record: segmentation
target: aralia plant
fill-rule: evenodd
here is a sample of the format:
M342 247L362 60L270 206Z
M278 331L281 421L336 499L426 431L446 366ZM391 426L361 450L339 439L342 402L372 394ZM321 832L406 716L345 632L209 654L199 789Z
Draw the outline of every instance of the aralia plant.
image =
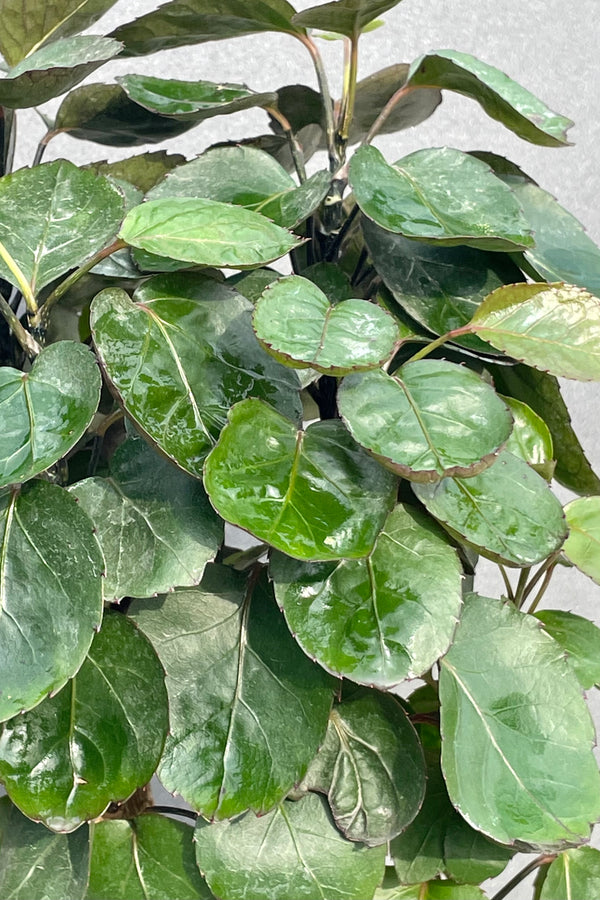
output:
M424 149L388 162L374 145L378 136L417 125L434 113L445 91L459 91L526 141L561 148L570 122L495 68L465 53L441 49L358 80L359 36L399 0L336 0L297 13L285 0L173 0L106 36L83 35L113 4L112 0L0 0L0 48L6 64L0 80L0 411L0 781L0 892L4 900L371 900L484 898L481 882L501 872L517 850L536 854L496 896L498 900L535 868L537 900L599 896L600 852L586 845L600 813L600 775L592 751L595 733L583 694L600 682L600 630L568 610L544 609L544 593L557 566L572 565L599 582L600 486L571 426L557 378L600 380L600 254L577 221L513 162L485 150ZM314 64L319 90L292 84L261 94L244 85L126 75L110 83L79 83L106 61L258 32L272 49L283 34ZM176 137L212 117L252 107L264 109L271 131L237 143L216 145L192 160L161 149L132 155L129 148ZM30 167L12 171L18 111L64 95ZM56 134L126 148L123 160L85 165L42 158ZM344 42L343 96L333 101L317 40L322 31ZM499 566L504 595L486 598L472 591L479 556ZM155 773L183 808L155 806L148 785ZM253 535L250 547L224 539L224 522ZM563 508L550 487L553 478L578 496Z

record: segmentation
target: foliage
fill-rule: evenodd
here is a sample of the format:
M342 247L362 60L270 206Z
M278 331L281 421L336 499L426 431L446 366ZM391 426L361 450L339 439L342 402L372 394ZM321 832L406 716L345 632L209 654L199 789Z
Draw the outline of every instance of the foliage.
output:
M333 0L297 14L286 0L173 0L106 36L82 34L114 4L109 0L0 0L0 314L0 722L0 886L4 899L301 900L485 897L481 882L500 873L517 850L540 853L509 886L537 867L537 898L598 896L600 852L584 846L600 813L600 774L593 755L594 731L583 692L600 684L600 629L567 610L537 610L557 564L576 567L599 583L600 485L573 431L557 377L600 381L600 253L577 221L513 163L492 153L423 149L390 163L373 144L378 135L413 127L434 113L445 91L460 91L522 139L547 147L565 146L568 121L495 68L465 53L441 49L357 81L359 38L400 0ZM245 85L124 75L116 83L76 85L107 60L252 34L299 43L314 62L319 90L296 84L257 94ZM209 119L252 107L266 111L272 131L236 145L214 146L193 160L161 150L83 166L41 159L56 134L127 148L175 137ZM12 171L17 110L65 95L30 168ZM342 98L334 104L312 28L345 45ZM471 592L479 556L499 565L506 593L490 599ZM187 804L172 817L153 803L148 785L154 773ZM579 496L563 509L550 484L553 477ZM241 547L228 523L252 535Z

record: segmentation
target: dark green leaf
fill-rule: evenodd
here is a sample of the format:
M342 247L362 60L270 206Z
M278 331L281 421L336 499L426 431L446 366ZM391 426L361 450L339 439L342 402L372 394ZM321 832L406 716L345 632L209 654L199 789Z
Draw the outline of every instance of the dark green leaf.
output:
M236 291L247 299L254 305L262 295L266 287L276 281L281 277L279 273L272 269L268 268L253 269L255 270L244 271L232 276L227 279L227 283L236 289Z
M304 28L319 29L345 35L350 38L358 36L370 22L385 12L398 5L401 0L331 0L333 1L308 8L297 14L292 19L293 23Z
M215 143L210 149L224 147L241 146L250 147L264 151L274 158L288 172L295 170L295 164L290 149L288 138L281 134L263 134L255 137L235 141ZM295 135L302 149L305 161L309 160L320 147L322 150L322 128L315 124L310 124L302 128Z
M505 449L524 460L549 482L551 480L554 470L552 437L546 424L531 408L521 401L505 396L501 398L508 406L514 421L513 430L506 445Z
M92 826L90 880L86 900L211 900L212 895L199 873L195 863L191 829L186 825L158 815L144 815L132 820L99 822Z
M312 900L316 897L332 900L364 900L371 897L383 874L385 859L385 846L369 848L344 839L333 823L324 799L310 792L297 802L286 801L271 812L259 818L250 812L235 820L211 825L199 819L196 829L196 854L199 867L215 896L235 900Z
M225 423L229 406L248 395L263 397L295 419L300 414L299 385L295 373L273 361L261 348L252 332L250 303L227 286L201 275L181 273L151 278L134 294L135 304L123 290L109 288L94 299L91 310L91 325L97 350L114 391L119 395L128 413L145 433L181 468L201 478L203 460Z
M545 610L536 613L536 617L541 621L546 631L563 647L579 681L584 689L588 689L600 682L600 629L587 619L563 610Z
M533 143L548 146L563 146L567 144L566 132L573 123L568 119L552 111L541 101L527 90L494 67L468 54L450 50L441 50L420 57L412 63L406 84L412 87L435 87L452 90L476 100L489 116L499 121L522 138Z
M54 834L42 825L33 822L21 814L6 796L0 799L0 881L4 900L68 900L84 900L87 888L89 860L88 829L84 827L72 834Z
M320 93L303 84L284 85L277 89L277 109L283 114L290 124L293 132L298 136L299 132L307 126L313 125L324 126L324 114L323 101ZM271 116L270 126L276 134L282 134L283 130L281 124Z
M297 431L295 424L259 400L245 400L232 407L218 443L207 458L204 471L205 487L213 505L225 520L241 527L280 550L299 559L320 560L361 557L370 552L395 497L397 483L395 478L371 459L353 440L340 421L333 420L314 423L305 431Z
M355 291L347 274L335 263L321 261L310 266L302 271L302 276L313 282L326 296L332 305L354 297Z
M0 368L0 401L3 409L4 425L0 438L0 486L25 481L44 471L67 453L83 435L92 420L99 403L101 383L100 374L94 357L84 345L69 341L60 341L42 350L29 373L25 373L7 366Z
M392 166L387 163L381 153L371 145L358 149L350 162L350 181L356 200L364 214L388 231L449 246L460 244L487 250L511 252L533 246L534 241L520 206L510 188L494 175L490 167L473 157L451 148L421 150L407 156Z
M505 405L486 382L470 369L442 360L420 360L405 365L391 376L380 370L350 375L345 378L338 393L338 404L341 415L355 439L385 465L402 476L417 482L435 482L448 475L470 476L482 471L493 463L498 450L508 440L512 427L512 418ZM486 422L486 429L481 428L482 420Z
M203 81L183 81L172 79L164 79L146 75L127 75L116 78L132 101L154 113L186 119L189 117L198 122L216 115L229 114L253 107L273 105L278 97L275 93L256 93L244 85Z
M350 840L363 842L371 846L385 843L407 827L419 811L425 791L425 769L421 747L413 727L398 701L391 696L370 691L357 693L332 709L325 740L303 781L303 788L326 793L337 826Z
M487 895L478 887L474 885L467 885L449 880L433 880L427 883L405 885L398 879L393 869L389 869L380 887L376 890L373 900L486 900Z
M395 64L378 71L357 83L354 110L350 127L349 144L357 143L369 132L379 113L396 92L405 84L409 68L408 64ZM378 134L392 133L416 126L431 116L442 100L441 92L436 89L409 92L398 100L378 131Z
M101 161L88 164L87 167L99 174L127 181L143 193L147 193L172 170L186 162L186 158L180 154L170 154L164 149L137 155L113 162Z
M81 265L95 253L111 243L115 238L124 214L124 197L105 177L82 170L64 159L30 168L25 168L0 179L0 240L19 267L35 293L54 280ZM0 260L0 274L12 284L18 285L14 276L4 262Z
M579 847L563 851L551 864L548 870L539 895L539 900L556 900L564 898L568 900L576 900L576 898L590 898L600 895L600 850L590 847Z
M425 673L450 645L461 606L461 571L456 553L441 530L421 513L408 507L397 506L387 519L371 553L364 559L314 564L296 561L278 554L272 555L271 570L277 598L284 611L290 629L305 651L333 674L343 675L357 682L389 689L402 681Z
M441 661L440 688L443 771L451 800L473 826L505 844L518 841L543 850L558 848L565 842L580 842L589 838L590 824L600 816L600 775L592 752L594 729L577 680L560 647L539 627L535 620L517 610L512 604L471 595L467 600L451 649Z
M34 709L5 723L0 738L0 775L10 797L24 813L56 831L73 831L86 820L99 816L112 801L124 800L136 789L149 781L159 761L169 725L169 719L163 669L151 645L126 617L116 612L104 616L101 629L94 639L82 667L71 681L56 695L45 700Z
M436 484L414 484L413 489L428 511L454 534L487 558L512 566L528 566L546 559L549 554L560 548L566 537L566 525L559 501L550 490L545 480L521 459L504 450L492 466L471 478L446 478Z
M569 530L569 534L564 549L565 554L574 565L600 585L600 496L578 498L565 506L565 513Z
M0 721L36 706L48 693L58 691L81 666L102 616L102 554L92 531L92 523L70 495L60 487L37 480L18 491L5 490L0 495L0 524L2 540L0 578ZM56 640L49 640L49 634L58 636Z
M37 50L8 71L0 80L0 105L12 108L28 108L39 105L68 91L106 62L116 56L121 51L121 44L109 38L90 35L83 35L59 39Z

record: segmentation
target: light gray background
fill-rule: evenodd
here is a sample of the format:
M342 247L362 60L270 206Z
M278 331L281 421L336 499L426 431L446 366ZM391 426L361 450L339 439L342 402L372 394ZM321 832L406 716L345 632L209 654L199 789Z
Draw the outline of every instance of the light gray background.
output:
M576 121L569 135L575 146L563 149L542 148L524 142L489 117L471 100L447 92L443 103L429 120L417 128L375 140L390 162L421 147L451 146L464 150L484 149L501 153L517 163L586 225L592 238L600 243L600 151L600 70L598 60L600 33L598 0L414 0L406 0L383 17L387 26L361 38L359 78L395 62L409 62L428 50L450 48L472 53L509 74L556 110ZM116 74L145 73L180 79L243 82L258 91L275 89L283 84L304 83L317 87L309 57L298 42L285 35L273 34L172 50L159 55L115 62L96 72L88 81L110 81ZM267 118L263 112L253 111L210 120L191 132L164 144L169 150L192 157L211 143L267 132ZM566 382L564 391L577 432L596 470L600 471L599 386ZM545 604L561 606L600 621L600 589L575 571L558 571ZM141 150L114 150L61 136L50 144L46 160L63 155L77 162L130 155ZM44 129L34 112L25 112L20 120L19 165L29 164ZM156 7L152 0L119 3L92 31L103 33ZM341 45L322 41L318 42L329 69L333 96L339 96L341 79ZM483 569L478 586L483 593L497 594L503 589L492 565ZM530 897L530 880L510 896L516 900ZM490 895L506 880L505 876L487 887ZM600 723L600 706L591 696L596 721ZM313 3L300 0L295 7L303 10ZM56 102L44 108L56 109ZM510 871L520 868L521 860Z

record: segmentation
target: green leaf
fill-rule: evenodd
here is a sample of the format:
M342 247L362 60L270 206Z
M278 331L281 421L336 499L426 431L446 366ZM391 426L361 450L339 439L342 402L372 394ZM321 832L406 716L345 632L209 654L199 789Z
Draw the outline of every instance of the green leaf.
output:
M571 424L569 413L561 393L559 383L555 377L523 365L509 367L497 366L490 367L496 387L499 391L527 403L544 421L551 432L556 462L554 476L558 482L576 493L585 494L600 494L600 479L593 471L587 459Z
M422 750L413 726L397 700L389 695L363 691L335 706L331 713L326 737L302 784L302 788L326 793L337 826L350 840L363 842L370 846L385 843L408 826L418 812L425 792L425 770Z
M85 900L88 879L89 857L88 828L82 828L72 834L54 834L42 825L33 822L21 814L6 796L0 799L0 880L4 900L30 900L43 897L47 900Z
M335 827L326 806L326 801L317 795L309 793L297 802L285 801L270 813L258 818L250 812L235 820L211 825L198 819L196 829L196 853L198 865L215 896L236 900L311 900L316 897L332 900L364 900L371 897L383 874L385 859L385 846L370 848L346 840Z
M303 84L295 84L293 85L284 85L276 90L277 98L276 107L283 114L290 124L293 132L297 135L307 126L313 125L324 126L324 113L323 100L319 92ZM270 126L276 134L284 134L281 124L270 115Z
M302 270L302 277L310 280L324 293L332 305L348 299L353 299L355 291L347 274L335 263L321 261Z
M142 439L130 439L118 448L111 461L111 478L94 477L74 484L69 489L93 522L105 559L104 598L110 602L125 597L147 597L168 591L177 586L197 585L201 579L206 564L213 559L223 540L223 525L213 511L200 482L183 473L155 452Z
M198 871L195 862L191 827L162 816L146 814L132 820L103 821L92 825L90 879L86 900L211 900L212 895Z
M369 132L379 113L396 92L400 90L405 83L409 68L408 64L396 64L387 67L358 82L356 86L355 102L349 135L349 143L353 144L358 142ZM398 100L378 131L378 134L392 133L416 126L431 116L442 100L441 91L434 89L409 92Z
M561 847L566 842L580 842L589 838L590 824L600 816L600 775L592 752L594 729L577 680L561 649L532 618L518 611L512 604L471 595L467 600L451 649L440 662L440 691L443 771L451 800L472 825L502 843L520 842L545 851Z
M539 896L539 900L552 900L563 897L567 900L575 900L575 898L593 897L600 894L600 850L590 847L580 847L565 850L551 863L547 871Z
M0 15L5 24L0 35L0 51L9 66L14 66L27 56L49 42L54 42L59 38L71 36L87 29L99 19L115 4L115 0L54 0L41 4L36 0L1 0L0 5Z
M569 535L564 547L565 554L573 564L596 582L600 584L600 496L578 498L565 506L565 514L569 530Z
M62 38L36 50L0 77L0 105L11 108L30 108L41 104L68 91L106 62L121 52L121 45L116 41L109 38L92 35L79 36Z
M333 1L306 9L295 15L292 20L294 24L304 28L319 29L345 35L350 38L356 38L370 22L385 12L398 5L401 0L333 0Z
M338 420L317 422L300 432L293 423L260 400L245 400L233 407L217 444L205 461L204 483L211 502L222 517L291 556L308 560L325 560L361 557L370 552L395 497L397 480L371 459L353 440Z
M566 525L560 503L550 490L545 480L521 459L504 450L490 468L468 479L446 478L436 484L414 484L413 489L428 511L454 534L485 557L510 566L525 567L545 559L562 545L566 536Z
M398 330L392 317L378 306L359 299L350 299L331 305L326 295L308 279L295 275L290 275L269 286L257 303L253 316L253 327L262 346L279 361L295 368L311 367L320 373L339 376L351 371L375 368L389 358L399 337Z
M420 150L390 166L379 151L371 146L362 146L353 156L350 165L350 181L357 203L364 214L386 230L406 236L450 246L466 244L484 250L512 252L532 246L534 242L520 206L510 188L494 175L489 166L473 157L451 148Z
M25 168L0 179L0 241L22 271L34 294L54 280L81 265L98 251L109 245L116 237L124 212L124 197L106 178L80 169L68 161L58 160L30 168ZM14 275L4 262L0 260L0 275L18 287Z
M244 269L266 264L279 258L304 242L294 235L255 212L215 201L191 198L165 198L146 202L129 211L122 225L120 237L132 246L173 259L208 266Z
M252 270L244 271L228 277L226 282L237 290L236 291L255 305L267 286L280 278L280 274L274 270L269 268L261 268Z
M461 607L461 571L456 552L440 529L420 512L409 507L397 506L388 517L371 553L364 559L314 564L296 561L278 554L272 556L271 572L278 601L283 609L290 629L306 653L334 674L345 676L356 682L388 689L427 671L450 644Z
M420 360L405 365L391 377L381 370L351 375L345 378L338 392L338 404L341 416L355 439L385 465L402 476L416 482L433 482L450 475L470 476L482 471L493 463L498 450L508 440L512 427L512 418L505 405L486 382L470 369L442 360ZM482 420L486 422L485 430L481 426Z
M137 56L156 52L160 50L264 32L282 32L292 34L302 34L304 30L291 23L295 10L286 0L221 0L217 8L212 0L171 0L153 11L117 28L111 36L125 44L124 56Z
M0 722L37 705L48 693L58 691L81 666L102 618L102 555L92 531L92 523L70 495L60 487L37 480L18 491L5 490L0 495L0 523L2 544L0 555ZM56 640L48 640L49 633L61 637Z
M180 154L170 154L162 149L137 155L112 162L106 160L90 163L86 166L99 174L127 181L143 193L147 193L172 170L186 162L186 158Z
M231 568L209 565L199 589L178 590L164 597L135 603L132 612L137 623L151 641L166 670L171 718L170 733L158 774L168 790L176 792L206 817L221 819L235 816L250 808L261 814L273 808L300 781L324 736L332 700L333 682L301 652L286 628L266 579L251 573L249 581Z
M468 54L452 50L439 50L420 57L412 63L406 84L411 87L434 87L455 91L476 100L489 116L499 121L526 141L545 146L567 146L566 132L573 123L568 119L552 111L541 101L527 90L494 67Z
M483 301L472 320L472 329L482 338L501 350L536 368L558 376L581 380L600 380L600 299L580 288L561 284L534 284L522 283L498 288Z
M552 437L546 424L526 403L504 395L501 399L507 404L514 421L513 430L506 445L505 449L524 460L549 482L551 480L554 470Z
M60 341L42 350L28 374L7 366L0 368L0 402L3 408L4 426L0 439L0 486L25 481L44 471L65 455L82 438L96 411L100 399L101 377L94 357L84 345L69 341Z
M560 645L566 652L567 658L573 666L576 675L583 688L587 690L600 682L600 629L587 619L563 610L544 610L534 614L542 623L545 629Z
M467 885L449 880L433 880L427 883L405 885L397 877L393 869L389 868L380 887L376 890L373 900L486 900L486 894L478 887L474 885Z
M107 289L95 297L91 309L91 322L96 348L113 390L119 396L128 414L151 440L180 467L196 477L201 477L203 461L225 423L229 406L248 395L262 397L295 419L300 415L299 386L295 373L273 361L261 348L252 332L250 303L227 286L199 274L181 273L155 277L145 282L134 295L135 303L121 289Z
M468 324L479 305L490 292L504 284L517 282L524 276L508 255L464 247L437 246L415 241L382 229L367 218L363 218L361 224L370 255L376 268L396 301L414 320L438 336ZM456 343L475 351L489 354L495 352L490 346L471 333L456 338Z
M132 101L159 115L185 118L191 117L196 123L216 115L235 113L248 108L274 105L278 96L274 93L258 93L251 90L245 85L202 81L183 81L172 79L164 79L146 75L127 75L116 78Z
M75 677L56 695L45 700L34 709L5 723L0 738L0 776L11 799L25 814L56 831L73 831L85 821L101 814L111 801L125 800L136 789L149 781L159 761L169 725L169 719L163 669L151 645L126 617L117 613L104 615L101 631L94 638L86 659Z

